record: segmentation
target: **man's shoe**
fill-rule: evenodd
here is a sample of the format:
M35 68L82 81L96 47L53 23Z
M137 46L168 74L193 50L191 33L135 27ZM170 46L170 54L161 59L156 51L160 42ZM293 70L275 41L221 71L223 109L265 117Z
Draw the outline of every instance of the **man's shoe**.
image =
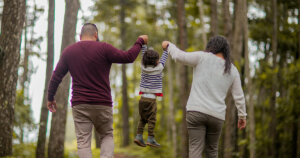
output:
M137 135L134 140L134 143L138 145L138 146L145 147L146 147L146 144L144 143L143 136L142 134L137 134Z
M159 146L160 148L160 144L156 142L155 138L152 136L148 136L147 143L145 143L149 146L158 148Z

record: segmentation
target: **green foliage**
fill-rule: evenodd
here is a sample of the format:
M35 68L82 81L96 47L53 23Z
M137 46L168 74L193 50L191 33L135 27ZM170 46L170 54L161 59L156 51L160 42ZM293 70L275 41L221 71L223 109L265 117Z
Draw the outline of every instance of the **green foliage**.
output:
M33 120L31 107L30 106L28 98L24 96L24 91L22 90L17 90L16 101L15 105L14 126L14 138L18 139L20 143L21 142L22 144L24 136L26 136L27 133L35 129L36 127Z
M11 157L16 158L30 158L34 157L36 149L36 144L34 143L28 143L26 144L17 144L13 145L13 156Z

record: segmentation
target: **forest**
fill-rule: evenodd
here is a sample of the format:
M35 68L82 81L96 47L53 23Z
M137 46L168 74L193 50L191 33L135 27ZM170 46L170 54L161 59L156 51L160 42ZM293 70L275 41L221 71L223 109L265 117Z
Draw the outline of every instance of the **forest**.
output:
M65 76L56 93L57 113L51 113L47 108L47 90L53 70L61 53L66 47L79 41L79 31L84 23L90 22L98 25L100 42L107 42L120 49L125 50L130 48L139 35L145 34L149 36L148 46L162 55L161 41L168 40L175 44L181 49L188 52L204 50L209 39L216 35L221 35L227 38L230 44L232 62L239 70L246 101L247 115L247 125L245 130L239 130L237 126L238 116L234 102L230 94L226 99L226 117L219 144L219 158L300 158L300 0L90 0L92 5L87 8L82 7L87 0L66 0L62 1L48 0L0 0L1 33L0 38L0 157L33 158L70 158L77 157L77 149L74 125L70 104L71 78L69 74ZM188 137L185 118L186 105L192 81L193 69L176 62L169 57L163 73L163 96L157 102L157 121L155 131L157 139L162 147L157 149L148 147L140 148L133 143L139 119L139 87L141 76L141 59L140 54L133 64L113 64L110 74L110 82L113 100L113 121L115 149L115 158L188 158ZM42 61L43 67L42 74L44 79L41 86L33 82L33 76L40 67L35 64L37 60ZM94 131L92 145L93 157L100 157L100 137ZM32 105L33 96L30 91L41 90L38 97L42 98L37 108ZM40 34L36 26L41 20L47 30L45 34ZM63 15L56 15L58 11L57 4L65 3ZM57 16L63 17L62 28L57 28ZM55 53L56 45L61 45L59 52ZM57 31L61 31L61 37L55 37ZM39 117L34 117L34 111L38 111ZM41 18L42 13L46 15L46 21ZM90 16L84 16L86 12L91 12ZM45 42L46 48L40 47ZM37 87L32 90L32 86ZM43 7L39 6L42 2Z

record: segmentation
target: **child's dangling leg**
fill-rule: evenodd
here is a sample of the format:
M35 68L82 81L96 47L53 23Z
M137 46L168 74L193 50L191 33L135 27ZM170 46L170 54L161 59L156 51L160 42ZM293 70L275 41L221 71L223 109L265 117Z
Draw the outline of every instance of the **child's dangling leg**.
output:
M152 147L160 147L160 144L156 142L156 141L154 137L154 132L156 121L157 106L156 101L155 99L150 99L148 100L152 103L150 103L148 109L148 137L147 142L146 144Z
M146 144L144 143L143 136L143 130L146 123L146 122L143 121L142 118L141 118L138 125L137 135L136 136L134 142L138 145L142 147L146 147Z
M139 108L140 120L138 124L137 135L134 140L134 144L135 143L138 145L142 147L146 147L146 143L145 145L143 138L143 134L144 128L147 122L147 121L144 108L144 102L142 97L139 102Z

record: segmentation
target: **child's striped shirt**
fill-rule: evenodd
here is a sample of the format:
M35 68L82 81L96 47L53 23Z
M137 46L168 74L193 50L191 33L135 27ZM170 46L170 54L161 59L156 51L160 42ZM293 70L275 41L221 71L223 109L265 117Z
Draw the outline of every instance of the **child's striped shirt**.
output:
M141 73L140 90L140 94L147 93L154 93L159 96L162 96L162 72L164 68L166 60L167 60L168 56L168 52L166 51L164 51L160 59L159 64L155 67L150 66L144 67L143 63L141 66L142 71ZM142 55L144 55L144 54L147 49L147 45L143 45L142 48Z

